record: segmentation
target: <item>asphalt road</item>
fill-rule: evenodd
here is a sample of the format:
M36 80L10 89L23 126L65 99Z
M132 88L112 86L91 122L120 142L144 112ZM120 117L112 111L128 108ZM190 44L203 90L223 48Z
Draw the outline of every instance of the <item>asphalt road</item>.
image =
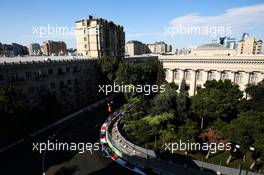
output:
M109 159L102 156L101 151L86 152L82 154L76 152L66 151L47 151L41 154L36 151L32 151L32 143L41 142L46 142L48 139L59 142L73 142L77 143L82 142L86 143L88 142L93 144L99 141L99 134L101 126L107 117L106 104L102 104L102 105L81 116L70 120L35 137L36 138L29 139L22 143L0 154L0 174L11 175L23 174L30 175L43 175L43 171L47 175L71 175L76 173L80 175L86 175L90 174L95 175L105 175L109 174L122 175L135 175L130 170L126 169Z

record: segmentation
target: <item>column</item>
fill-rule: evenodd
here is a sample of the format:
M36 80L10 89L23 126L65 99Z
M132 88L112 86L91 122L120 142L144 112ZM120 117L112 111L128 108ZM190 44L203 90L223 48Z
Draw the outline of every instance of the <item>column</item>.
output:
M260 72L258 76L258 82L259 82L263 80L264 80L264 72Z
M165 78L167 82L170 82L170 69L166 69L166 77Z
M196 70L191 70L191 77L190 86L189 95L191 96L195 95L196 87Z
M246 87L246 86L249 82L250 74L249 72L242 72L242 81L240 87L241 90L244 91Z
M254 73L256 74L257 78L256 83L255 81L256 84L261 81L262 81L262 74L263 73L259 72Z

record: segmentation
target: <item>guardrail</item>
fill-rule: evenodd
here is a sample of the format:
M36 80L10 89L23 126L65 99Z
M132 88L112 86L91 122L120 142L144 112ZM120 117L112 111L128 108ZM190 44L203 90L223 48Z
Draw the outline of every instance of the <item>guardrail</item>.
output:
M119 123L123 116L121 117L117 120L117 128L116 128L118 133L121 138L122 141L127 145L131 147L138 152L141 152L144 157L144 158L148 159L157 158L156 153L152 150L144 148L134 144L127 140L120 134L119 127Z

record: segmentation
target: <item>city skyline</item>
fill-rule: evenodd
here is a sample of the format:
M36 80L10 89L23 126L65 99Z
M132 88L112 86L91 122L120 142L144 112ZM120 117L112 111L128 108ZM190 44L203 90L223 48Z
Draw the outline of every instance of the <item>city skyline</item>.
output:
M0 8L3 18L2 23L5 28L0 29L1 43L9 43L16 42L25 45L35 42L40 43L46 40L64 40L67 44L69 48L76 48L75 36L68 33L61 35L62 34L43 35L45 36L34 35L33 29L37 27L45 27L49 26L56 27L67 27L70 29L74 26L74 22L92 15L114 21L123 26L126 34L126 41L133 40L138 40L148 44L157 41L164 41L169 44L172 44L174 48L190 47L210 42L219 37L208 34L191 33L177 34L172 36L168 33L169 29L181 26L194 27L209 27L228 27L231 32L223 33L240 40L243 32L246 32L256 39L264 39L263 31L264 21L261 17L264 17L264 4L257 0L249 2L248 1L230 2L212 2L206 1L192 2L192 10L188 7L190 3L175 1L176 2L168 1L165 2L157 1L148 8L148 2L142 3L138 1L134 2L106 2L99 4L95 2L79 3L75 1L70 1L62 5L58 2L53 2L52 7L44 4L36 6L36 2L32 1L28 1L20 5L21 14L10 13L10 6L15 10L16 0L8 2L3 2ZM8 14L8 18L4 17ZM11 18L14 20L6 20Z

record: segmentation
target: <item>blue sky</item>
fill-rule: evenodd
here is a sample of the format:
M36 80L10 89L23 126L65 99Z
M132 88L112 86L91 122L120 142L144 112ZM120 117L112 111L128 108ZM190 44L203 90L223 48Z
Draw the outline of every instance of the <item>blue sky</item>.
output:
M75 48L75 39L73 35L46 35L41 37L33 32L37 27L44 26L64 26L73 27L75 21L93 15L113 21L124 26L126 34L126 40L139 40L148 43L156 41L164 41L176 47L188 47L210 42L218 36L207 35L187 34L178 34L171 36L166 32L173 27L185 26L206 27L230 27L231 31L230 36L240 39L243 32L247 32L255 38L264 40L264 4L263 0L164 0L100 0L67 0L63 1L47 0L46 1L32 0L23 1L19 0L10 0L6 1L2 1L0 7L1 24L0 31L0 42L5 43L17 42L26 45L32 42L37 42L41 43L45 40L49 39L58 40L64 40L68 46Z

